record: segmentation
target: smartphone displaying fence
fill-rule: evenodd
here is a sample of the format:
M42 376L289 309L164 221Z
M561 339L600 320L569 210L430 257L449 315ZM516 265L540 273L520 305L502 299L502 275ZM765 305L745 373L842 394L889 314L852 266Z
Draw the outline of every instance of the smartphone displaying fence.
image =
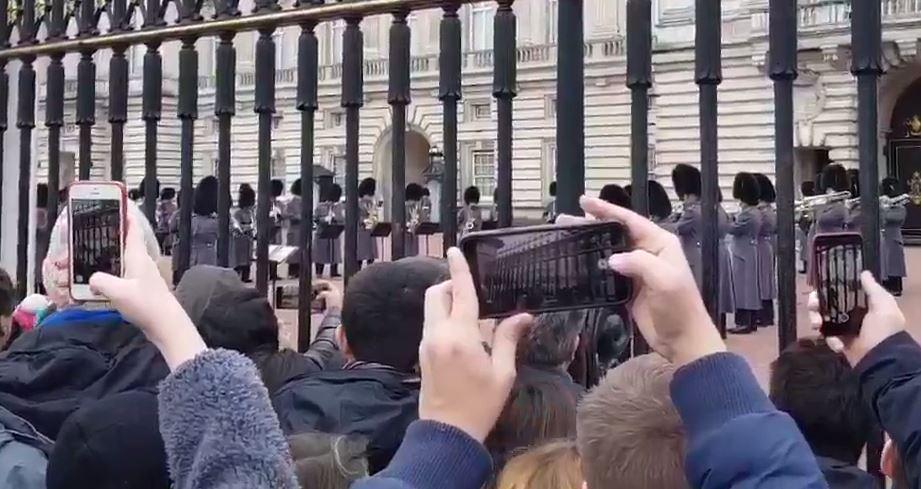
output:
M461 242L460 246L470 266L478 293L481 317L501 317L520 312L536 313L619 305L629 300L633 291L630 279L614 272L608 265L608 258L615 253L626 251L628 247L624 226L615 222L600 222L571 226L541 226L506 229L468 234Z
M864 268L862 257L862 236L858 233L836 233L816 236L814 244L814 281L819 299L820 311L823 319L821 333L826 336L855 335L859 333L863 319L867 311L867 299L860 282L860 275Z

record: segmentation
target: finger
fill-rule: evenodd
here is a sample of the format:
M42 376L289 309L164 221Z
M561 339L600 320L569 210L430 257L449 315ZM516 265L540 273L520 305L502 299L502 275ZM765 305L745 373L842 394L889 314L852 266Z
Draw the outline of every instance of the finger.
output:
M556 218L555 223L559 225L577 225L586 224L594 221L585 217L568 215L569 214L561 214Z
M826 337L826 343L831 350L837 353L842 353L845 348L845 344L840 338L836 337Z
M125 241L125 254L128 256L148 256L141 225L137 220L133 212L126 212L127 231Z
M474 323L479 317L479 306L475 287L468 263L459 248L450 248L447 255L451 279L452 299L450 309L450 315L455 319Z
M119 291L124 289L124 279L102 272L96 272L90 277L89 284L91 291L110 300L118 297Z
M449 318L451 309L451 290L452 288L450 280L428 288L425 295L424 310L424 329L428 329L433 326L441 324Z
M868 271L861 272L860 280L863 290L867 294L868 306L873 309L888 307L892 307L896 302L893 296L883 287L877 282L872 273Z
M518 314L502 321L495 329L492 348L492 361L495 373L507 376L513 381L516 370L516 353L519 340L527 329L533 325L534 317L529 314Z
M585 212L600 219L619 221L626 226L629 234L638 246L646 247L653 243L657 243L660 235L665 235L669 233L652 222L628 209L614 205L600 199L582 196L579 203ZM657 248L649 251L658 252Z
M675 274L669 272L674 268L669 263L645 250L638 249L629 252L613 254L609 259L609 264L614 270L623 275L640 280L654 289L669 287L675 279Z

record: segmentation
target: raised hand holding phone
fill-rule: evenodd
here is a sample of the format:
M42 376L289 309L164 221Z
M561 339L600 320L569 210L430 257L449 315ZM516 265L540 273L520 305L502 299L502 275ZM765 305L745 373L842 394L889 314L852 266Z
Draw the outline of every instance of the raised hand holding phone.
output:
M69 187L68 194L67 217L70 224L68 242L69 258L68 280L71 297L78 301L96 301L104 299L93 293L89 284L90 276L96 272L104 272L111 275L122 276L124 269L124 233L126 214L126 195L124 185L119 182L76 182Z

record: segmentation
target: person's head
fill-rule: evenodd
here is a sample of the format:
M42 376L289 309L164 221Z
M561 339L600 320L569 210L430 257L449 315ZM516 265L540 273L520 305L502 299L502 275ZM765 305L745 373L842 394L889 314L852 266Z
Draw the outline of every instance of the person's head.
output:
M833 163L825 166L821 173L820 191L821 193L850 191L851 187L847 171L841 164Z
M359 198L367 196L374 196L376 192L376 180L373 178L364 178L360 183L358 187L358 194Z
M424 194L424 190L422 186L416 183L411 183L406 186L405 191L405 199L408 201L420 201Z
M464 190L464 200L465 204L469 205L474 204L479 204L481 196L478 188L474 186L471 186Z
M430 194L430 189L427 187L422 187L422 196L425 197L430 197L431 193Z
M806 181L801 183L801 193L803 197L808 197L816 195L816 187L815 182L811 181Z
M496 466L501 468L507 460L520 451L536 446L551 440L573 438L576 432L577 393L564 377L548 375L536 369L521 366L502 412L485 442L486 447L492 455Z
M524 334L519 342L518 356L520 361L525 364L537 367L548 367L559 368L565 372L571 362L579 343L579 337L584 327L584 313L577 311L559 312L542 314L536 318L535 325Z
M166 187L161 190L160 196L161 200L173 200L176 196L176 192L175 188L170 187Z
M579 454L573 440L561 440L540 445L512 458L505 466L498 478L497 489L581 489L583 482Z
M695 167L685 164L679 164L674 167L671 176L674 188L679 198L683 200L690 196L694 196L699 197L701 193L701 175L699 170Z
M297 178L292 184L290 190L291 195L300 196L302 195L301 188L301 179Z
M256 202L256 195L254 190L248 183L244 183L239 186L238 191L238 206L241 208L249 208L254 206Z
M272 179L270 182L270 194L272 198L277 198L281 196L284 192L284 182L279 179Z
M243 283L235 271L208 265L200 265L191 268L184 273L175 291L176 297L209 347L230 349L248 355L258 351L272 351L278 349L278 326L275 312L264 295Z
M207 176L201 179L194 192L193 212L198 215L203 216L209 216L217 212L217 207L218 185L217 179L213 176Z
M629 209L631 209L632 205L630 195L620 186L616 184L607 184L600 190L599 198L615 205Z
M850 186L849 189L852 198L860 197L861 190L860 185L859 170L855 169L848 169L847 174L849 181Z
M627 488L690 489L684 470L685 448L685 429L670 396L670 384L676 367L655 353L634 358L611 370L599 385L586 395L579 406L577 443L582 460L583 473L588 489Z
M328 191L326 202L338 203L341 200L343 191L341 185L333 183L329 186Z
M376 263L364 269L352 277L345 291L343 300L342 323L338 334L341 351L348 359L382 364L407 372L412 371L418 362L418 352L422 334L425 292L428 288L447 279L447 266L443 261L424 257L413 257L387 263Z
M157 393L149 391L136 390L115 394L85 406L70 416L63 424L56 440L47 464L46 481L47 489L112 488L167 489L171 487L164 444L159 430Z
M757 205L760 200L760 189L756 177L750 173L744 172L739 172L734 179L733 188L733 197L743 203L749 205Z
M51 231L47 253L42 265L42 276L47 295L54 305L59 309L69 306L74 302L70 296L69 285L70 268L69 263L69 219L67 209L65 205L60 211ZM160 248L155 234L148 220L135 202L128 202L126 206L127 212L131 214L133 224L141 227L147 253L156 262L160 257Z
M294 464L294 471L301 488L320 489L348 489L354 481L370 475L366 455L367 441L364 437L321 433L305 433L289 437L288 442Z
M673 211L671 201L665 188L658 182L653 179L647 182L648 188L648 203L649 215L655 218L662 219L669 217Z
M911 487L900 456L897 448L895 444L891 439L887 439L881 456L881 472L893 482L892 489L907 489Z
M146 195L146 190L147 178L145 175L140 182L137 189L137 194L138 198L144 198ZM160 181L156 178L154 181L154 196L160 195Z
M880 188L880 194L890 197L895 197L899 196L902 192L900 183L898 179L891 177L886 177L881 181Z
M776 200L776 192L773 184L769 177L761 173L755 173L754 175L758 183L759 191L759 197L760 201L768 203L774 203Z
M860 399L858 380L844 357L830 349L824 339L804 339L799 340L782 352L772 365L770 384L770 397L778 409L790 414L816 455L832 458L856 465L869 433L870 419Z
M549 184L549 188L548 191L550 196L552 197L556 197L557 189L557 183L558 182L554 181Z

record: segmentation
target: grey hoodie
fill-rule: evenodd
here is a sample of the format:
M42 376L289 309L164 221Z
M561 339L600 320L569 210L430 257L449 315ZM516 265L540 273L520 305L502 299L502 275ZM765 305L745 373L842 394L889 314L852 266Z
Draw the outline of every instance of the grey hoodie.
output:
M252 362L241 354L226 350L207 350L179 367L161 383L159 398L160 431L165 445L171 476L177 489L215 489L246 488L299 489L294 474L289 450L266 391Z

